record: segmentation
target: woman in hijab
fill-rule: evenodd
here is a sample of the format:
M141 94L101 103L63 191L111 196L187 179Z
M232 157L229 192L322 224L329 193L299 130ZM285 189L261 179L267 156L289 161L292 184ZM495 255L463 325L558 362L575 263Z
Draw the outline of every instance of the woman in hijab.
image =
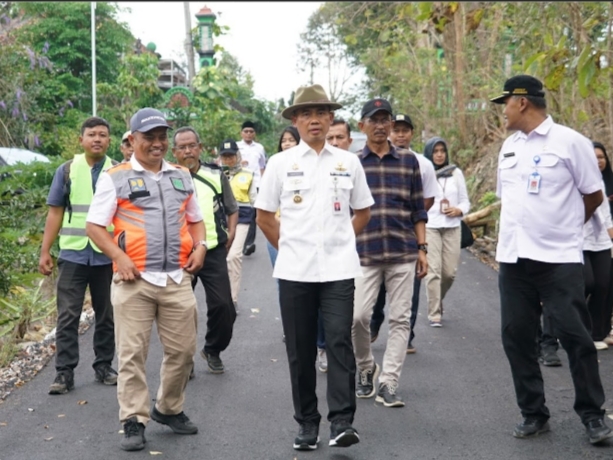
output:
M447 143L441 137L434 137L427 141L424 150L424 156L433 163L438 183L438 191L433 205L428 212L428 221L426 225L426 240L428 244L428 273L425 279L427 288L428 308L428 319L431 327L442 327L443 300L453 283L460 260L461 230L461 219L470 210L470 204L465 179L460 169L455 164L450 164Z

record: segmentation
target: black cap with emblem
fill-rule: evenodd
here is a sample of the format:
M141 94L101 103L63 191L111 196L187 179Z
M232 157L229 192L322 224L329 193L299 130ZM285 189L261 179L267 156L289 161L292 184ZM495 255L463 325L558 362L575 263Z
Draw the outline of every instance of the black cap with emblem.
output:
M502 94L494 98L490 99L490 101L498 104L503 104L506 99L511 96L528 96L545 98L545 94L543 90L543 84L537 79L529 75L519 75L510 78L505 82Z

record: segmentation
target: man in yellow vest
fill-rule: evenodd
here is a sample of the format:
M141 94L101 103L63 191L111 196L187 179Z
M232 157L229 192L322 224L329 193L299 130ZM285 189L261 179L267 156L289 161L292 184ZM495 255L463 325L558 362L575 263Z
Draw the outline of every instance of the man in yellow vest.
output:
M85 153L76 155L73 159L59 166L54 176L47 200L49 207L44 232L39 263L39 272L46 276L52 273L54 264L50 249L59 233L59 247L57 292L56 357L56 377L49 390L49 394L63 394L74 389L74 372L79 360L79 323L87 286L90 291L95 318L94 347L95 357L93 365L95 372L95 381L108 385L116 385L117 373L111 366L115 353L113 312L110 297L110 287L112 276L111 260L85 235L86 217L100 173L112 166L112 161L106 154L110 144L110 126L106 120L96 117L90 117L82 125L79 141Z
M204 346L200 355L207 360L209 371L215 374L224 373L224 366L219 354L226 349L231 340L236 313L232 300L227 261L228 248L232 245L238 221L238 206L228 179L219 166L212 163L200 163L202 148L199 136L193 128L188 126L180 128L174 132L172 154L180 165L190 170L192 176L199 205L202 212L206 230L207 252L204 264L191 282L194 289L199 278L205 290L207 309L207 329Z

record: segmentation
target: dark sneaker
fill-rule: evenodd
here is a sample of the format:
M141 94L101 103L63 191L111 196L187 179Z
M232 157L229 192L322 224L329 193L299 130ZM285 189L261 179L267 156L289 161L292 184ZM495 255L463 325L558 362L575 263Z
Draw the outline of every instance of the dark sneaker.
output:
M340 420L331 422L331 434L329 444L329 446L342 447L348 447L359 442L360 440L357 431L352 427L350 423L344 420Z
M416 353L416 349L410 342L407 347L406 354L412 354Z
M356 387L356 397L361 398L370 398L374 396L376 391L374 386L374 382L377 378L380 372L380 367L376 362L372 369L364 371L359 371L358 380Z
M165 415L158 411L154 404L150 415L153 420L161 424L169 426L175 434L194 434L198 433L198 429L183 412L175 415Z
M201 350L201 356L207 361L208 365L209 371L214 374L219 374L224 373L224 366L222 361L219 355L215 355L207 353L203 350Z
M116 385L118 376L117 372L108 364L101 364L95 368L95 381L107 385Z
M256 245L255 244L251 244L244 249L243 253L245 256L249 256L253 253L254 253L256 249Z
M377 340L379 332L379 329L373 329L371 326L370 337L371 335L370 342L373 343Z
M397 389L397 384L391 382L380 384L380 386L375 401L382 404L386 407L404 407L405 403L396 393Z
M195 369L194 371L195 366L192 366L189 376L189 380L192 380L195 376Z
M550 367L558 367L563 365L560 359L557 354L557 351L554 349L548 349L544 350L541 350L538 360L542 365Z
M586 430L591 444L596 444L601 442L613 436L613 432L611 430L606 424L603 419L597 419L589 422L585 424Z
M60 394L64 394L74 389L74 376L72 372L68 371L61 371L58 372L54 381L49 389L49 394L54 395Z
M138 422L136 417L131 417L124 424L124 437L120 444L121 449L128 451L135 451L144 449L146 441L144 434L145 429L145 425Z
M312 422L301 423L300 426L298 435L294 441L293 448L296 450L313 450L317 449L317 446L320 439L319 436L319 426Z
M519 438L524 438L533 437L546 432L550 429L547 419L538 418L532 417L526 417L523 422L522 422L515 427L513 434L514 437Z

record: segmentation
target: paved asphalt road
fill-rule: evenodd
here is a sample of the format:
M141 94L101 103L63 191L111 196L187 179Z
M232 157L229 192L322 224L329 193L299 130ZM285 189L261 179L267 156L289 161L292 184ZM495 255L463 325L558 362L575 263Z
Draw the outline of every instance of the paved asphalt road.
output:
M146 450L130 453L121 451L116 390L93 382L92 368L92 329L81 338L81 364L76 370L76 389L67 395L51 396L46 393L54 377L53 361L33 380L11 394L0 407L0 460L162 459L183 460L302 460L307 459L354 460L404 459L445 460L460 459L489 460L533 459L546 460L613 459L613 446L594 447L589 445L584 429L572 408L574 395L565 352L561 352L563 368L543 368L549 407L552 413L550 433L529 441L512 438L512 427L520 420L508 365L501 346L499 328L499 301L495 272L464 250L457 279L445 303L445 323L442 329L429 329L423 307L416 325L417 354L407 356L399 388L407 403L405 408L393 409L375 405L374 400L359 400L354 424L361 436L361 443L346 449L327 447L329 428L325 399L326 375L318 374L318 391L322 416L320 448L313 452L295 452L291 446L298 427L293 419L289 380L274 282L264 240L259 232L256 252L245 259L240 304L241 314L237 319L233 342L222 356L227 370L222 376L209 374L201 357L196 357L196 378L189 383L185 411L200 428L199 434L192 436L174 435L169 428L151 421L146 430ZM601 352L601 372L608 397L604 407L613 410L613 354L613 350ZM154 334L148 362L148 375L151 395L155 398L161 355L160 342ZM384 348L385 328L374 346L375 357L380 364ZM203 345L205 317L200 316L199 348ZM198 296L201 312L204 305L204 293L198 284ZM425 303L425 294L422 288L422 308Z

